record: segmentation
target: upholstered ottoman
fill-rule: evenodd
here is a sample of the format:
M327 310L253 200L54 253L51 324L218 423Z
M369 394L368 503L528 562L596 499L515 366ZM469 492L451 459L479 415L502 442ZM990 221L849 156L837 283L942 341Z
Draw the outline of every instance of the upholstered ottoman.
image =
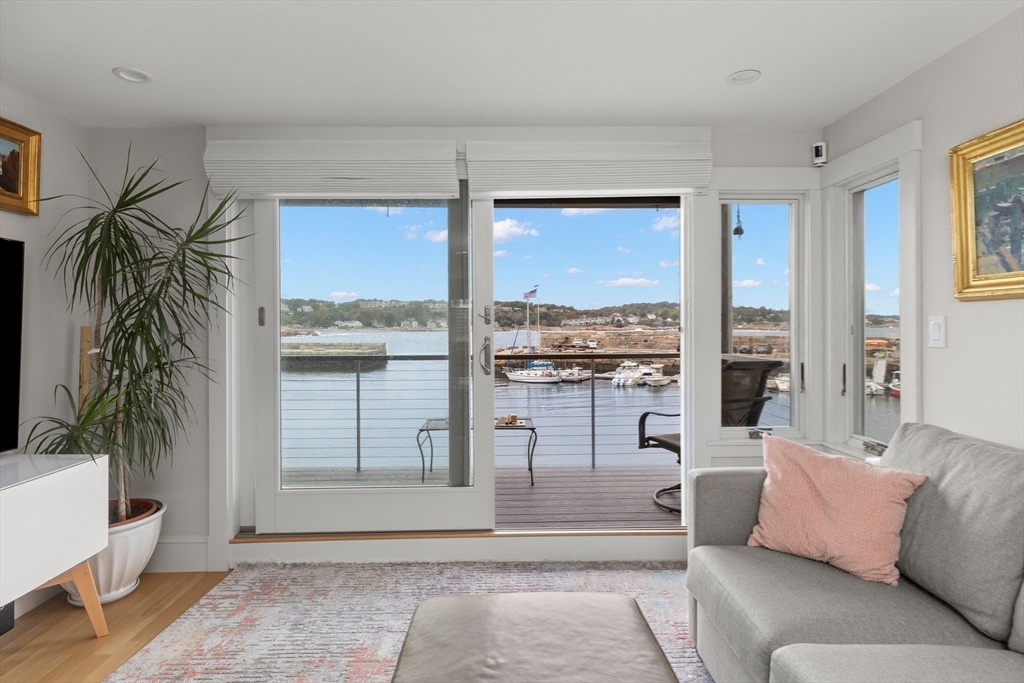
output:
M449 596L430 598L419 605L413 616L393 677L393 683L421 683L477 681L625 682L678 683L672 669L634 599L622 595L598 593L517 593Z

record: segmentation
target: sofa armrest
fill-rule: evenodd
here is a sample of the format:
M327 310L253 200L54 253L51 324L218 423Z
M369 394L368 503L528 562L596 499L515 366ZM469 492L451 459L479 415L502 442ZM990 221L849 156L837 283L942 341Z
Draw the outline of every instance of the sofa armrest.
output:
M687 527L688 551L703 545L746 545L747 540L757 522L761 491L766 474L764 468L713 468L689 470L687 477Z

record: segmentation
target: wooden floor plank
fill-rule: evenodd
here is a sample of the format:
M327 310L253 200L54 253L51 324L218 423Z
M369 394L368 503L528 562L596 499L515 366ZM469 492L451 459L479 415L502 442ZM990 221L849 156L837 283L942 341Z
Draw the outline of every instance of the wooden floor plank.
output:
M89 683L102 681L221 581L230 572L144 574L137 590L121 600L103 606L111 635L96 639L84 610L67 604L63 593L17 619L14 630L0 637L0 683L16 683L41 681Z
M680 526L680 516L657 507L652 500L654 491L679 482L680 468L674 464L656 465L576 467L535 466L533 486L524 462L522 467L496 467L495 472L495 497L496 529L503 530L598 528L672 528ZM333 487L405 485L420 485L419 468L395 469L373 468L358 473L351 469L335 468L288 468L281 473L285 486ZM426 474L427 484L446 485L448 475L445 469ZM677 494L666 498L670 503L679 501Z

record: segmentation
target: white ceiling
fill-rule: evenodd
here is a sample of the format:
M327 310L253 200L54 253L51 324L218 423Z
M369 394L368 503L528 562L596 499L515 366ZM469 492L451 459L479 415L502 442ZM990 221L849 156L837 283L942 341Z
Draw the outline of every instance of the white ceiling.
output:
M822 128L1022 6L1023 0L655 2L383 2L66 1L0 1L0 80L40 99L57 113L90 127L261 124L383 126L704 126ZM155 82L137 86L115 78L110 70L121 65L152 73ZM764 72L758 83L739 87L725 84L727 74L751 67Z

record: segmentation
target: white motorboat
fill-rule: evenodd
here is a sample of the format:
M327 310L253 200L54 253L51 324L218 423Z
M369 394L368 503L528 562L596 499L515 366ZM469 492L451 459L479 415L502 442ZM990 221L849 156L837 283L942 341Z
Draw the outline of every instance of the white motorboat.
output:
M563 382L577 383L592 380L591 373L577 366L573 366L572 368L559 371L559 376Z
M628 361L624 361L616 370L615 375L612 379L612 386L633 386L637 385L641 377L640 367L636 362Z
M664 376L662 371L665 365L661 364L645 364L640 365L639 369L641 377L637 383L649 386L665 386L671 383L671 377Z
M865 379L865 395L881 395L885 394L885 387L870 380Z

